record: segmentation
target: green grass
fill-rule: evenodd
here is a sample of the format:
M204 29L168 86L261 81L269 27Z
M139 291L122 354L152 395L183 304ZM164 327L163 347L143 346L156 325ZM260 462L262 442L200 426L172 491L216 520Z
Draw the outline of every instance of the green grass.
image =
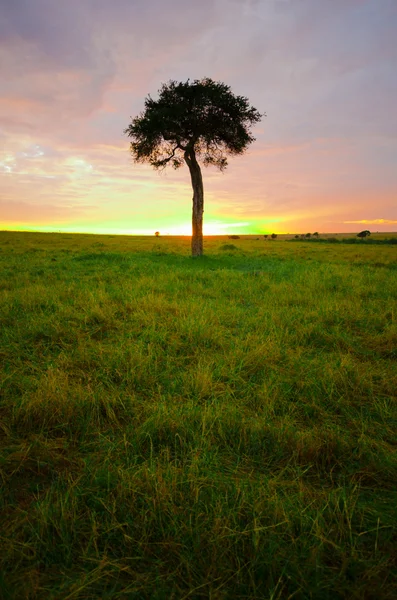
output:
M189 238L145 238L0 232L0 478L0 598L92 599L121 598L302 599L395 598L397 594L396 558L397 482L397 324L397 247L391 245L286 243L282 240L207 238L203 259L191 259Z

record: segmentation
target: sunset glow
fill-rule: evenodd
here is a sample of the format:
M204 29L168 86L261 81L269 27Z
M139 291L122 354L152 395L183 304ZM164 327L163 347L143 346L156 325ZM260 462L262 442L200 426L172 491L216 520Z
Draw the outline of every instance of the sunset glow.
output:
M3 73L0 97L0 229L153 235L155 230L173 235L190 235L192 190L188 168L156 174L149 166L132 164L124 131L131 117L139 113L149 92L154 97L163 80L209 77L228 83L236 94L246 95L257 109L268 114L253 132L257 139L244 156L231 158L225 174L203 167L205 199L204 228L205 235L304 232L356 232L364 225L379 231L397 231L397 122L394 115L397 102L397 46L394 38L397 22L397 6L393 0L365 0L240 2L229 0L205 0L199 4L170 0L165 17L157 0L137 5L126 0L103 4L92 14L88 0L49 3L44 0L31 0L22 11L18 1L3 3L0 24L0 55Z

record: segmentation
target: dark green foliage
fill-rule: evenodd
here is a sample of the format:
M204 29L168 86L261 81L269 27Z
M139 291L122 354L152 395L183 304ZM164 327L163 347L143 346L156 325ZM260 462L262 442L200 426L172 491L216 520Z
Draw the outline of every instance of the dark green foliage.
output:
M255 139L251 134L250 127L261 120L262 116L249 102L246 97L234 95L226 84L207 78L200 80L182 82L170 81L160 87L158 100L154 100L150 95L145 100L145 110L130 123L125 132L131 139L131 153L136 162L147 162L157 169L165 167L169 163L175 168L182 167L186 150L193 148L197 159L206 166L213 165L224 171L227 165L227 155L241 155Z

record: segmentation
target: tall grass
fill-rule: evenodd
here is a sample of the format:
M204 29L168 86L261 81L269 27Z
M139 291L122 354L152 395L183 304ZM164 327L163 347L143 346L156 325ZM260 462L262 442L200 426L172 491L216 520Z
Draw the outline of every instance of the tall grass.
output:
M216 598L394 598L397 592L395 551L397 506L396 416L397 348L396 306L397 256L393 246L289 244L280 241L207 239L204 259L190 259L189 239L0 233L0 283L0 474L1 478L0 593L4 598Z

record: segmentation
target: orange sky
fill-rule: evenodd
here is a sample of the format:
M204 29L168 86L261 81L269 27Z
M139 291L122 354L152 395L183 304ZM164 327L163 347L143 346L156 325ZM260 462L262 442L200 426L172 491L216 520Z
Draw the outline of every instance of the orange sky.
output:
M56 3L49 0L0 0L0 62L2 69L0 101L0 228L117 233L190 233L192 193L188 168L159 174L147 166L133 164L128 152L128 139L121 134L131 118L141 111L146 94L154 95L164 80L208 77L226 82L235 93L245 95L266 117L254 130L257 140L244 156L231 159L224 175L211 168L203 169L205 192L204 233L352 232L367 228L373 231L397 231L397 47L394 36L397 23L397 3L393 0L300 0L239 1L231 0L204 0L199 3L169 0L166 13L161 2L150 0L138 5L128 0L96 0L74 0Z

